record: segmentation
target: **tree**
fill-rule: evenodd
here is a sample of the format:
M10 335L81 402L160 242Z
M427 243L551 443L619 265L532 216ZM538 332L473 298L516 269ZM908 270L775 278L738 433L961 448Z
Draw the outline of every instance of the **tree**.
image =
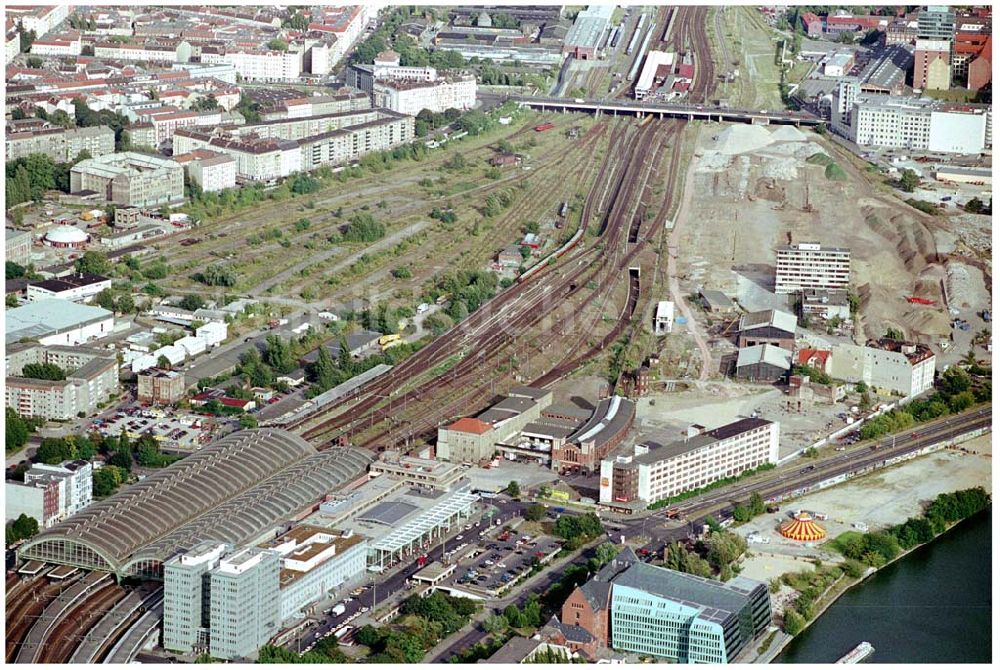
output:
M29 423L20 417L20 415L12 407L5 407L5 451L9 453L18 451L27 443L31 430Z
M765 513L766 509L763 499L759 492L754 492L750 498L749 505L752 516L757 516Z
M172 368L172 364L169 358L165 355L160 355L157 359L157 367L165 370L169 370Z
M336 366L334 364L328 348L325 346L321 346L318 352L317 359L311 366L310 371L310 375L318 387L323 390L328 390L337 384L338 379ZM346 345L342 345L341 351L346 351Z
M6 543L8 546L13 543L22 540L31 538L39 532L39 525L37 519L22 513L14 521L6 530Z
M511 480L505 490L506 493L513 498L519 497L521 493L520 487L517 481Z
M20 48L20 52L25 53L29 52L32 44L37 38L36 32L32 30L25 31L23 27L19 27Z
M595 556L602 567L615 558L619 552L619 548L612 543L607 542L600 545L596 548Z
M525 512L525 519L529 521L539 521L545 517L545 507L540 504L533 504L528 506Z
M939 382L942 393L948 396L954 396L970 390L971 386L971 380L967 372L956 366L952 366L942 373L940 377Z
M192 109L195 111L213 111L220 108L220 106L214 94L210 94L208 95L199 97L192 105Z
M801 615L793 609L789 609L785 611L783 629L786 634L794 636L800 633L805 628L805 621Z
M258 422L255 416L248 414L242 414L239 418L239 423L241 428L248 429L258 428Z
M287 342L277 335L269 335L266 339L266 347L263 357L263 362L279 373L287 373L295 369L296 363Z
M22 367L21 377L35 379L57 381L61 381L66 379L66 371L56 364L50 363L28 363Z
M74 265L76 272L81 273L101 275L107 274L110 270L111 266L105 253L95 250L87 250L81 257L76 260Z
M190 311L195 311L204 307L205 303L204 299L200 296L195 294L187 294L181 300L178 307Z
M919 186L920 180L916 172L905 167L901 172L899 182L901 189L906 192L912 192Z
M507 618L502 614L497 615L488 615L483 621L481 626L484 632L492 634L500 633L507 629L508 623Z
M905 339L903 332L899 329L892 327L888 327L884 336L884 338L897 341L901 341Z
M966 202L964 207L965 211L971 213L977 214L982 213L985 207L983 202L979 198L975 197Z
M196 279L202 283L211 286L233 287L236 283L236 273L229 267L218 264L213 264L206 267L204 271L196 275Z
M113 465L106 465L93 472L93 496L100 498L112 495L124 481L126 476L123 470Z
M342 237L344 241L351 242L374 242L384 237L386 231L384 225L376 220L369 214L364 212L356 214L351 218L347 227Z
M68 460L72 460L75 456L74 445L63 438L43 438L36 453L36 459L40 462L51 465L58 464Z
M278 38L274 38L267 43L267 47L271 50L276 51L287 51L288 47L288 43Z

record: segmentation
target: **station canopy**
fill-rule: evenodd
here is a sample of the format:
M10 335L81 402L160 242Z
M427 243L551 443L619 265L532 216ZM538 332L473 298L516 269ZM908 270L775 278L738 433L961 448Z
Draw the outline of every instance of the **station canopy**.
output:
M366 451L336 447L320 453L300 437L279 429L260 429L235 432L105 500L93 503L81 512L39 534L20 548L19 557L118 573L157 575L162 562L202 541L210 540L238 544L249 542L276 523L362 474L373 460Z

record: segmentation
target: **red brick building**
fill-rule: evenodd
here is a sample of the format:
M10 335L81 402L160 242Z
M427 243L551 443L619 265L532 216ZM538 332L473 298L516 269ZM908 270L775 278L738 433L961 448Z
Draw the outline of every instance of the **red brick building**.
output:
M991 83L992 73L992 39L990 35L985 42L983 48L977 57L969 63L968 70L967 87L972 90L980 90Z
M543 638L581 652L594 658L601 649L608 649L610 644L610 605L612 582L616 576L640 560L631 548L626 548L614 559L602 568L594 577L575 589L565 601L560 612L558 622L552 622L542 629Z

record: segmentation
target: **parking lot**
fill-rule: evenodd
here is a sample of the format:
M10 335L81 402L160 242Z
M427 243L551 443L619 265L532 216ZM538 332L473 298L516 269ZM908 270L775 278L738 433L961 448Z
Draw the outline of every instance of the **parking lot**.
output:
M453 557L458 561L455 573L447 582L452 585L486 597L496 597L521 577L527 574L536 562L543 564L552 559L561 548L561 543L553 538L520 533L516 529L496 528L492 532L485 535L476 543L471 543L466 547L458 546Z
M168 415L157 409L126 408L103 419L95 419L91 425L91 429L105 436L116 437L124 430L130 439L137 439L144 434L150 434L161 443L163 447L186 451L193 451L211 441L217 427L216 422L203 416L188 414L180 414Z

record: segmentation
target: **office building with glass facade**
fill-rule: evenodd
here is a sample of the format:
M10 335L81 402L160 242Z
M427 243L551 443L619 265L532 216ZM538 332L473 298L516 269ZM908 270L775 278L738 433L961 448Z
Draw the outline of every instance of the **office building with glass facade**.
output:
M220 558L233 547L223 543L208 541L196 546L189 552L175 556L164 562L163 645L166 650L186 653L208 650L210 619L210 571L217 566Z
M749 644L769 627L771 616L770 600L766 584L741 577L722 583L639 562L614 578L612 583L610 605L610 645L615 650L659 657L683 663L732 663Z
M251 546L223 560L210 572L211 592L210 617L210 654L213 658L228 660L253 657L259 648L278 632L280 621L280 605L279 586L280 556L278 552Z

